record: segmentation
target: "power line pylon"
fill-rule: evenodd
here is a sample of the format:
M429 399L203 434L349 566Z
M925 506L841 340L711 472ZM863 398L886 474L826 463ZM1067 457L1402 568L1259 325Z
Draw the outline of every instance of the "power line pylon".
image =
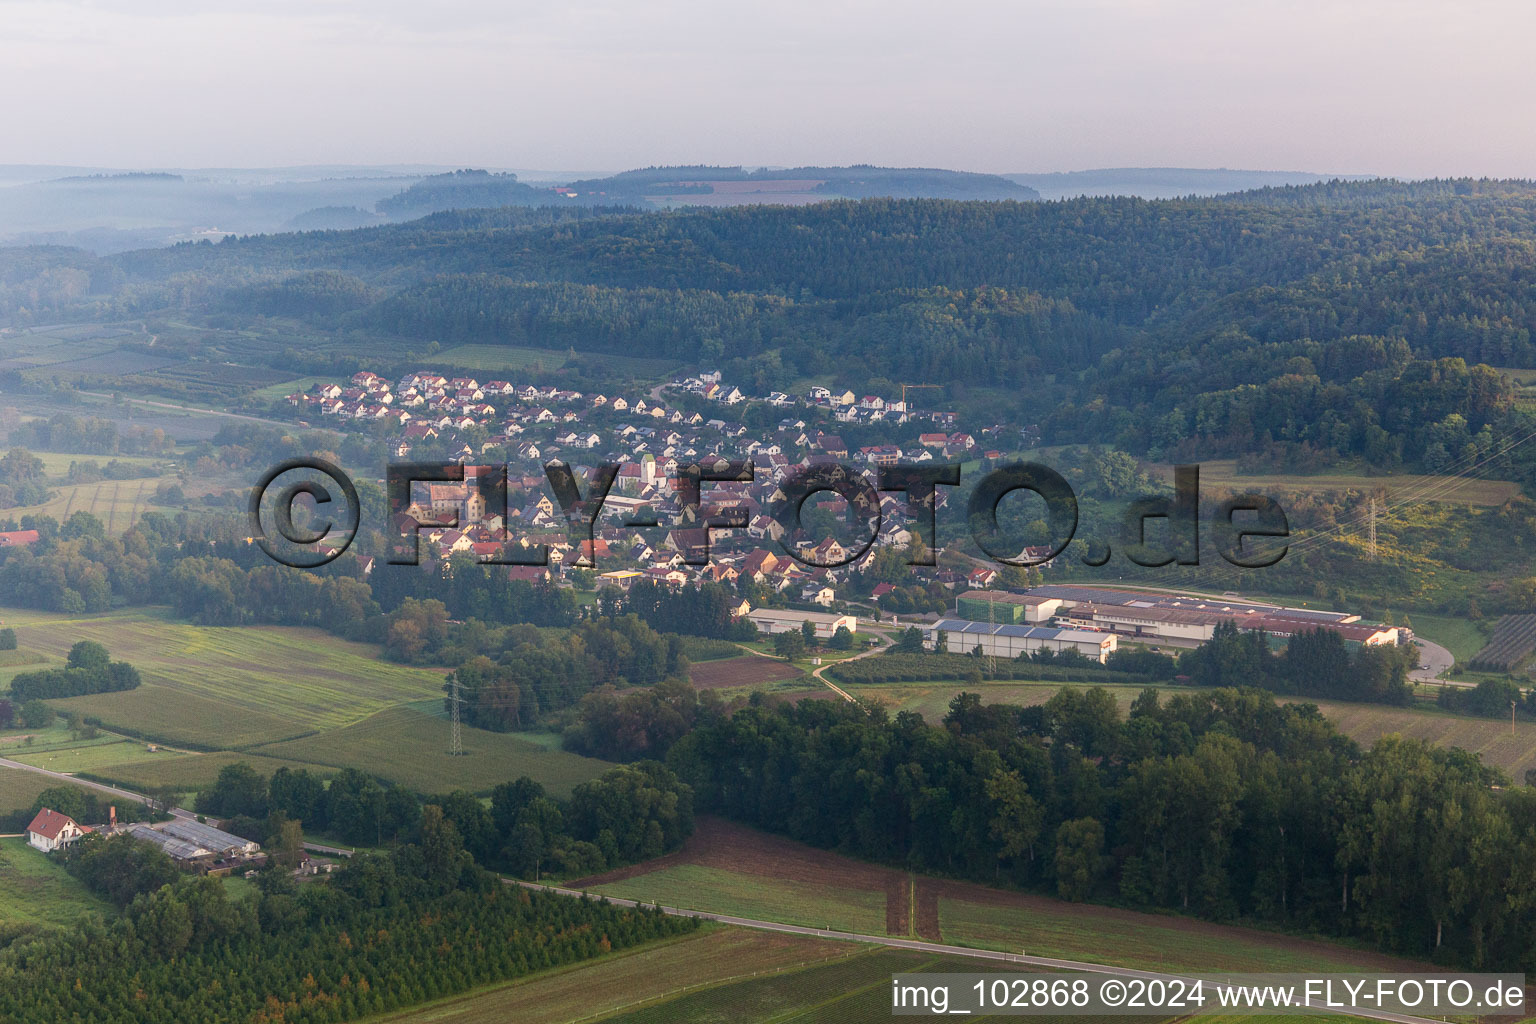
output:
M451 716L452 722L450 756L462 756L463 752L462 744L459 682L455 674L452 683Z

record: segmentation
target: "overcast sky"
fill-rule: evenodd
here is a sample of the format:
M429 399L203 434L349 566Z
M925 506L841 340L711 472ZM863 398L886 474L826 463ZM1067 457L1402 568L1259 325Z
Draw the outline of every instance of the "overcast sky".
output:
M1524 0L1065 0L1059 3L872 0L778 0L772 4L706 0L269 0L260 4L233 0L0 0L0 163L58 163L104 166L261 166L315 163L405 163L606 170L661 163L929 165L991 171L1044 171L1113 166L1201 166L1418 176L1459 174L1535 177L1536 5Z

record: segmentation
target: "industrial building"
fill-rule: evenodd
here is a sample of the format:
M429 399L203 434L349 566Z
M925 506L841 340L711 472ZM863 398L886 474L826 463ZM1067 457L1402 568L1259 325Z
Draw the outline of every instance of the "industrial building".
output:
M957 615L980 622L1037 623L1072 629L1105 632L1144 641L1191 647L1210 640L1221 621L1234 621L1240 628L1262 631L1281 643L1302 630L1325 628L1339 633L1348 644L1370 645L1408 643L1412 637L1406 629L1362 622L1358 614L1286 607L1234 599L1175 593L1064 585L1036 587L1024 593L969 591L956 598Z
M749 611L745 617L754 624L760 633L771 634L802 630L804 622L811 622L819 639L830 639L839 627L846 627L850 633L857 632L858 618L853 615L767 608Z
M971 654L979 645L984 656L1012 658L1042 650L1056 652L1072 650L1093 661L1103 663L1117 647L1117 637L1113 634L1074 629L979 622L959 619L942 619L924 628L926 645L935 649L943 632L945 648L949 653Z

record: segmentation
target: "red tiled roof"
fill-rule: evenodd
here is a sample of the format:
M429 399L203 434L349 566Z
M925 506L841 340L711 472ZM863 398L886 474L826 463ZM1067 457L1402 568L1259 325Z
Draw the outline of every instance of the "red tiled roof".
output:
M56 840L63 829L69 825L80 826L67 816L48 808L42 808L27 828L28 833L36 833L50 840Z

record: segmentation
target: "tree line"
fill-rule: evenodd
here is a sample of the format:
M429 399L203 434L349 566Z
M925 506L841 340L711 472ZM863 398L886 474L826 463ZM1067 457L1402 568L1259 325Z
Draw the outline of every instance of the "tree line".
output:
M1241 629L1233 619L1218 623L1211 641L1181 654L1178 668L1194 686L1225 686L1236 680L1277 693L1406 706L1413 695L1408 673L1418 662L1418 648L1412 645L1356 645L1352 652L1339 632L1323 627L1298 630L1287 642L1283 655L1272 652L1267 634L1260 631Z
M12 678L10 688L12 699L22 701L71 697L89 694L124 691L137 688L141 681L139 671L128 662L111 661L108 649L95 641L79 641L70 648L64 668L19 673Z
M622 765L575 787L569 800L553 798L535 781L525 776L492 789L489 808L465 790L423 799L408 789L348 768L327 780L304 769L282 767L266 779L243 761L222 768L213 787L199 792L195 810L224 819L229 830L263 844L281 835L284 822L301 822L306 831L328 835L348 844L382 845L419 842L427 807L437 807L479 865L531 875L548 869L573 878L659 856L677 849L693 830L693 790L658 761Z
M1536 906L1524 896L1536 877L1536 793L1499 787L1507 780L1467 752L1389 735L1367 751L1336 732L1314 705L1278 705L1266 691L1223 689L1163 698L1145 690L1124 716L1107 689L1063 690L1042 707L986 706L975 693L957 695L941 725L930 725L919 715L817 700L780 705L758 700L729 716L709 716L672 744L666 762L694 789L699 808L824 848L917 870L1041 890L1068 899L1176 910L1215 920L1257 920L1293 929L1366 939L1387 950L1468 966L1524 970L1534 961L1528 936L1536 921Z

